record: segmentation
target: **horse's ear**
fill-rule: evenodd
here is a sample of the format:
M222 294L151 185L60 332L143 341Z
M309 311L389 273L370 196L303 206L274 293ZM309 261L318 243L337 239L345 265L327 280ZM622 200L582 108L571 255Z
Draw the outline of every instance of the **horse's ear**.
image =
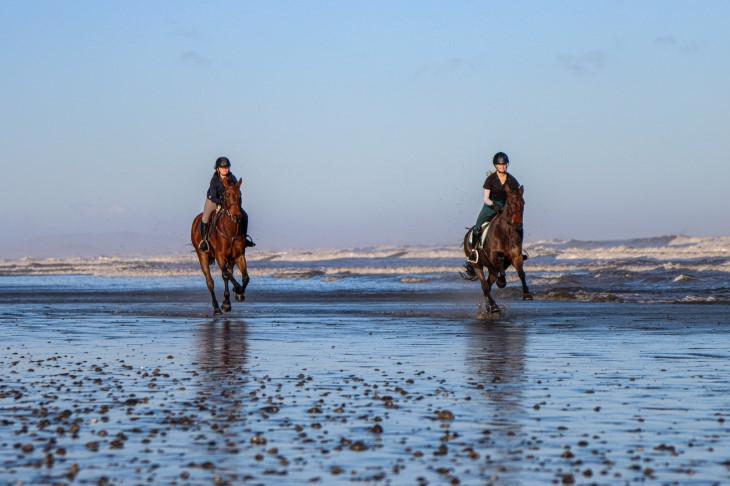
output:
M239 179L236 185L236 187L240 189L240 187L242 183L242 179Z
M505 185L505 190L507 194L511 194L512 192L512 191L509 185Z
M522 196L524 192L524 187L522 184L519 188L519 192L520 196Z

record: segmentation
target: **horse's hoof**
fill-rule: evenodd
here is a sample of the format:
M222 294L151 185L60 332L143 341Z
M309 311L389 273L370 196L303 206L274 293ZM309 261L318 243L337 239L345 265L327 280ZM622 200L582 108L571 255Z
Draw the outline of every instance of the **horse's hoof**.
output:
M495 304L489 306L488 310L490 314L497 314L501 313L501 309Z
M523 294L523 300L533 300L533 297L531 293L529 292Z
M245 295L242 293L237 293L235 299L236 297L236 301L241 302L243 302L245 299Z
M219 308L215 308L214 311L214 315L221 315L222 313L221 309Z
M232 308L230 303L224 303L221 307L224 312L230 312Z
M506 287L506 279L504 275L497 277L496 284L499 289Z

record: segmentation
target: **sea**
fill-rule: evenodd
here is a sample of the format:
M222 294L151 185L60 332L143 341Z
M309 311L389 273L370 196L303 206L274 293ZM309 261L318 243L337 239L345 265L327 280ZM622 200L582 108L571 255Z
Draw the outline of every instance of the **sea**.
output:
M551 240L534 242L525 247L529 257L525 265L530 290L540 299L556 301L717 304L730 302L730 237L694 237L676 235L657 237L606 241ZM465 282L459 275L465 259L461 248L438 246L377 246L364 248L278 251L255 250L246 255L252 282L248 290L265 295L328 293L341 297L363 293L439 292L464 293L475 289L473 282ZM5 289L14 288L19 292L49 283L54 290L69 285L82 288L140 288L150 287L195 289L201 287L202 274L195 253L153 257L35 258L0 260L0 282ZM495 293L513 296L522 291L519 286L510 285L507 289ZM517 282L515 271L508 271L508 282ZM220 273L213 267L213 276Z

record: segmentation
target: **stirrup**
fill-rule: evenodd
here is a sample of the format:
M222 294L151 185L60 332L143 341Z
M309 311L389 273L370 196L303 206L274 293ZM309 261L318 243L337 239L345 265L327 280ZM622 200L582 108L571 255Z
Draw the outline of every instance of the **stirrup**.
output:
M479 259L479 255L476 249L473 249L470 255L467 259L467 263L474 264L478 263Z
M246 246L251 247L255 247L256 245L253 241L250 235L246 235L245 239L246 241Z
M202 239L198 246L198 250L201 251L205 252L209 251L209 245L207 239L203 238L205 239Z
M529 256L529 254L525 251L523 251L522 256L523 261L526 260L528 260Z

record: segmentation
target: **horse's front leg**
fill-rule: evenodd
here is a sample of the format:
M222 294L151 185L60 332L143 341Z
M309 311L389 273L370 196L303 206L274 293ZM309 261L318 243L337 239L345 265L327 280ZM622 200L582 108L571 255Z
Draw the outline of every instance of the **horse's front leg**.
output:
M217 259L218 266L221 268L222 277L224 281L224 299L223 303L221 307L224 312L229 312L231 309L230 295L229 286L229 281L230 277L228 269L228 263L226 259L222 257Z
M523 260L520 252L519 256L514 260L513 265L517 272L522 284L523 296L523 300L533 300L533 297L528 288L526 281L526 276L523 267Z
M485 275L483 267L479 266L475 266L474 268L481 285L485 298L487 301L487 313L497 313L501 312L499 307L494 300L491 295L491 287L495 280L495 277L489 273Z
M238 301L238 294L243 292L241 285L237 281L234 276L235 261L231 260L233 261L229 261L227 269L228 274L228 278L233 286L233 290L236 295Z
M241 287L236 292L236 300L242 302L245 300L245 291L248 284L250 280L249 276L247 272L247 264L244 252L238 257L236 259L236 264L241 272L242 276Z
M497 270L497 274L495 278L498 288L504 288L506 285L506 277L505 273L507 265L506 264L505 254L502 252L495 252L492 256L491 260L495 265Z
M219 315L223 313L220 308L214 292L214 282L210 271L209 258L210 258L208 254L204 252L198 252L197 251L200 265L205 277L207 286L211 295L212 303L214 310L214 315Z

